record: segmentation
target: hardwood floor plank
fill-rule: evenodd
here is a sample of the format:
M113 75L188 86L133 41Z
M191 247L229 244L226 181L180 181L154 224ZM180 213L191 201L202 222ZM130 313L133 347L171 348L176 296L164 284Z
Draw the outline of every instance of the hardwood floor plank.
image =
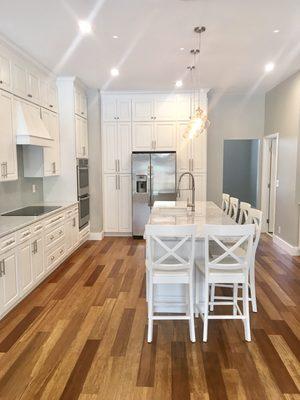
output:
M133 309L129 309L125 308L114 342L111 352L111 355L116 357L123 356L125 355L129 338L132 325L135 312L135 310Z
M298 393L298 390L287 369L273 345L269 338L263 330L254 330L254 335L260 351L262 353L265 360L276 381L276 382L282 393Z
M208 391L210 400L228 400L228 398L222 374L221 367L217 354L212 352L203 352L203 359L206 378Z
M121 267L124 261L123 259L117 259L113 265L113 266L109 275L109 278L113 278L117 276L119 274L120 270Z
M189 373L187 359L185 343L183 342L172 342L171 345L172 374L172 400L189 400L190 398L189 377Z
M105 266L106 265L97 265L94 270L88 278L84 284L84 286L89 287L93 286L102 272Z
M148 343L146 339L147 339L147 327L146 325L143 344L143 348L141 354L138 374L136 386L153 387L154 385L155 368L156 354L157 336L158 332L157 325L153 329L153 339L152 343Z
M40 314L42 312L43 308L44 307L33 307L32 309L0 343L0 352L6 352L10 350L10 349L16 342L24 333Z
M73 370L62 394L60 397L61 400L74 400L78 399L82 390L85 380L97 351L99 346L100 342L99 340L94 340L88 339L81 353Z

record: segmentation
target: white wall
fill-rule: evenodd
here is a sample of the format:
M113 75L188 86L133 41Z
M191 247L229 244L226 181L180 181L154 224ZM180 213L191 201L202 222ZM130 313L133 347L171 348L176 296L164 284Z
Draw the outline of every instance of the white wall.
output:
M211 124L208 131L208 143L207 166L208 170L207 187L207 199L213 201L220 205L223 188L223 151L224 139L262 139L264 132L264 104L265 98L263 93L254 95L250 97L246 94L224 94L217 92L209 92L208 99L208 114Z

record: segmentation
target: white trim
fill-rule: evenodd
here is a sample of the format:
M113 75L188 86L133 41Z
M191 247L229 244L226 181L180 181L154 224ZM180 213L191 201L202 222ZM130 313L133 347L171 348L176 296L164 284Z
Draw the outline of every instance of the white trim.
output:
M266 190L268 182L268 177L266 176L267 172L267 163L269 162L268 158L268 141L276 139L276 165L275 178L277 181L278 164L278 160L279 138L279 133L275 133L273 134L267 135L263 137L262 160L262 167L261 190L261 209L263 213L263 217L262 232L268 232L268 228L266 220L267 220L268 208L268 203L267 190ZM274 231L275 231L276 221L276 207L277 187L275 183L275 187L274 216L273 215L274 223Z
M193 92L192 90L188 90L184 89L180 90L176 89L176 91L171 89L167 90L134 90L114 91L109 91L99 89L101 97L102 96L111 95L115 96L122 95L128 95L157 94L181 94L185 93L192 94ZM211 89L209 88L201 88L199 93L203 93L207 95L208 93Z
M89 240L99 240L99 241L103 240L104 236L104 232L102 231L100 232L90 232L89 235Z
M104 236L107 237L128 237L132 236L132 232L104 232Z
M278 236L274 234L273 237L273 242L292 256L299 256L300 254L300 247L294 246L293 246Z

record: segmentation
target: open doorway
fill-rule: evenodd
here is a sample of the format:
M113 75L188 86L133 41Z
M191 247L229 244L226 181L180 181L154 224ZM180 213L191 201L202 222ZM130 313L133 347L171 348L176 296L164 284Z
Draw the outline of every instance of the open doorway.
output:
M278 149L278 144L279 134L275 134L269 135L264 138L263 147L263 157L262 184L262 200L263 222L263 230L268 233L272 235L275 233L275 220L276 198L276 190L279 183L277 179L277 171Z

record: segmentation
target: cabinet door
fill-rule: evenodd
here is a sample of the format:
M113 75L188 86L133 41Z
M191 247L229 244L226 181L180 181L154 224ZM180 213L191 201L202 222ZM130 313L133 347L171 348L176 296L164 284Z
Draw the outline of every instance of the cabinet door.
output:
M35 103L40 104L40 78L38 72L33 69L27 69L26 80L27 94L27 98Z
M132 197L131 184L131 174L127 174L125 175L119 175L118 178L119 179L118 186L118 199L119 205L118 203L119 226L119 232L132 232L132 210L131 201Z
M154 116L155 120L160 121L172 121L176 120L176 115L177 111L176 106L177 106L176 97L175 95L156 95L154 99Z
M118 200L118 175L114 174L105 174L104 177L104 214L103 212L104 218L104 228L105 232L118 232L118 209L119 205Z
M136 151L149 151L154 150L153 142L154 138L154 124L151 122L134 122L132 128L132 132L133 150Z
M31 257L31 244L29 240L28 240L20 245L19 244L17 262L19 275L20 287L20 294L22 295L29 291L33 284L33 275Z
M113 173L117 172L118 148L118 125L116 122L112 123L107 122L103 124L102 149L103 147L103 167L104 173Z
M130 173L131 171L131 123L122 122L118 122L118 149L119 147L118 154L118 169L120 173Z
M53 139L53 144L49 147L44 147L44 176L54 176L60 174L60 141L59 126L58 115L52 112L46 110L42 110L42 118L48 130L50 135Z
M65 223L65 237L66 251L68 254L71 250L73 246L73 234L72 236L73 230L73 226L72 228L73 222L73 218L68 218Z
M81 116L85 118L87 118L87 99L86 95L84 91L82 91L81 94Z
M82 133L82 128L81 117L80 117L76 115L75 118L75 126L76 144L76 154L77 158L82 158L83 156L83 152Z
M102 98L102 117L104 122L111 122L116 121L117 117L117 101L115 97L113 96L106 96Z
M42 107L49 108L48 93L48 83L47 78L41 79L40 80L40 103Z
M174 122L155 122L154 127L154 132L155 150L158 151L175 151L176 149L176 123Z
M206 201L206 184L207 176L205 173L203 174L194 175L195 181L195 200L198 201Z
M191 142L192 148L192 152L191 156L192 160L191 171L195 173L206 173L207 167L207 135L206 133L202 133L197 137L193 138Z
M131 122L131 98L125 97L120 96L117 100L117 115L118 121L125 122Z
M77 87L75 87L74 90L74 97L75 105L74 103L75 109L75 114L80 115L81 115L81 92L79 88Z
M153 120L154 116L153 98L150 96L144 95L144 96L133 98L132 103L132 117L133 121L149 121Z
M0 90L0 156L0 181L17 180L18 178L17 167L16 140L13 128L13 96L5 91Z
M21 61L15 60L14 59L12 66L12 76L13 90L14 94L16 94L24 98L28 98L27 95L26 74L26 68L24 64L23 65Z
M4 311L12 307L14 303L18 300L19 295L17 275L17 263L16 250L12 250L1 256L0 255L0 260L2 260L5 274L1 278L3 282L3 305Z
M181 94L177 95L177 115L176 119L179 121L187 121L190 119L191 115L191 98L190 94Z
M48 84L48 103L47 108L51 109L53 111L58 112L58 95L56 83L52 81L51 83L51 80Z
M88 133L87 120L83 118L81 118L81 135L82 151L83 157L86 158L88 157Z
M33 278L34 282L39 280L43 277L44 273L44 247L42 234L34 238L31 243L32 259L32 264Z
M188 125L187 123L178 123L177 126L177 171L180 172L186 172L190 170L191 166L191 142L190 140L183 137L183 135Z
M6 90L10 90L11 88L11 65L9 56L7 55L1 50L0 59L0 88L2 88Z

